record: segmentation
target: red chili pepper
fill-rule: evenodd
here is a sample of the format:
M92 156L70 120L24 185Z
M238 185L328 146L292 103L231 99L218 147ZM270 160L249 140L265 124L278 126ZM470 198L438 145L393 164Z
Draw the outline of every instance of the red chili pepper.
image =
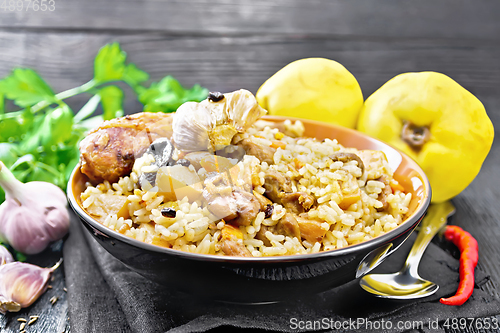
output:
M447 298L441 298L440 302L447 305L462 305L472 294L474 286L474 271L478 261L478 245L475 238L458 226L447 226L444 235L447 240L452 242L460 251L460 268L459 272L460 280L458 290L454 296Z

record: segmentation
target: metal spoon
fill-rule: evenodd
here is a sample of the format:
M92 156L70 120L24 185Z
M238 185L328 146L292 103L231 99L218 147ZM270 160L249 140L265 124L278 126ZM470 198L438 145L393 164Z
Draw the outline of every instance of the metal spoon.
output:
M451 216L455 211L454 206L448 201L437 204L432 204L429 208L427 214L421 222L421 228L404 266L399 272L391 274L370 274L363 277L360 281L360 285L364 290L373 294L378 297L397 299L410 299L426 297L436 292L440 287L434 283L423 279L418 275L418 265L427 247L433 238L446 223L447 217Z

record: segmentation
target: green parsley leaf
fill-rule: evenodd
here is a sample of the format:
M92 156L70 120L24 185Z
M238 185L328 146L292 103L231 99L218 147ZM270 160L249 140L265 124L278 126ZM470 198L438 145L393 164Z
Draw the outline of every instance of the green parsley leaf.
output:
M74 118L74 123L79 123L93 114L97 108L98 105L101 100L101 96L97 94L98 95L95 95L91 98L87 102L77 113Z
M120 87L108 84L113 81L120 81L129 85L144 105L144 111L174 112L185 101L200 101L206 98L208 90L197 85L187 90L174 77L168 76L147 88L141 84L149 79L149 75L134 64L126 62L127 56L118 43L112 43L101 48L94 61L94 79L81 85L56 94L50 87L33 69L16 69L8 76L0 81L0 158L12 171L17 179L23 182L38 180L51 182L64 189L72 171L77 164L80 156L78 146L87 131L97 127L105 120L123 116L124 92ZM92 96L76 116L63 100L82 93L88 93ZM13 112L5 111L5 99L11 100L24 110ZM91 117L100 103L104 114ZM4 193L0 188L0 204L5 199Z
M143 112L175 112L179 106L185 102L190 101L196 101L198 102L206 98L208 94L208 90L197 85L196 85L189 89L184 88L176 79L171 76L167 76L157 83L152 83L150 87L142 92L139 96L139 100L144 106Z
M60 172L56 169L51 166L41 162L35 162L31 173L27 177L25 182L36 181L43 181L51 183L63 189L65 188L66 181L63 173Z
M54 167L55 169L56 167L61 176L59 176L67 182L73 169L79 161L80 156L79 147L79 143L81 139L84 135L84 132L78 129L74 129L71 138L63 144L58 144L56 151L51 151L42 158L39 159L39 161ZM64 186L60 187L64 190L65 188Z
M149 78L149 74L144 71L140 69L134 64L128 64L125 68L124 74L123 77L124 81L132 87L136 87L138 85L142 82L147 81Z
M34 122L33 130L27 135L28 139L20 144L21 149L25 152L46 152L57 149L58 144L62 143L70 138L73 124L73 111L65 104L62 105L52 110L50 110L44 115L37 115Z
M139 84L149 79L149 74L140 69L134 64L125 64L127 56L125 52L121 50L119 43L111 43L113 44L108 44L101 48L96 57L94 63L94 80L99 84L106 83L106 82L123 80L125 82L135 89L140 89L144 87L139 86Z
M80 160L80 154L78 149L76 149L77 154L76 155L73 159L68 162L63 171L63 174L66 182L68 181L70 177L73 170L79 162ZM65 188L62 189L65 190Z
M94 79L99 83L103 83L111 81L120 80L124 77L125 68L126 53L122 51L118 43L114 43L106 45L100 49L95 59L94 64Z
M44 101L51 103L57 102L55 94L48 84L38 75L38 73L31 69L23 69L20 68L13 70L12 74L0 81L0 93L4 94L9 99L13 100L18 106L23 107L31 106L39 102Z
M16 144L3 142L4 143L0 143L0 161L1 161L9 168L14 164L19 157L19 152Z
M33 124L34 117L30 109L26 107L26 109L19 111L0 114L0 142L11 142L18 141L22 140L24 135L30 130Z
M12 250L13 254L14 253L15 260L21 262L26 262L27 260L27 256L24 254L20 252L13 249Z
M50 132L43 136L42 140L42 144L44 147L48 147L52 145L56 145L64 142L71 137L71 131L73 124L73 112L69 106L64 104L55 109L46 116L45 121L47 124L49 122Z
M10 167L11 171L17 170L15 171L18 172L21 170L24 170L32 168L34 164L35 158L32 154L26 154L22 156ZM22 181L23 177L18 178L16 174L15 173L16 178L21 181ZM21 166L23 168L18 168Z
M198 84L196 84L190 89L185 91L184 98L188 101L195 101L199 102L207 98L209 93L208 89L207 89L203 87Z
M101 103L103 110L103 120L109 120L114 118L123 116L124 113L123 108L123 103L124 95L123 90L116 86L107 86L101 89L100 89L98 93L101 98Z
M76 124L75 124L74 128L75 130L79 130L83 133L94 129L98 127L104 120L102 115L98 115L84 120Z

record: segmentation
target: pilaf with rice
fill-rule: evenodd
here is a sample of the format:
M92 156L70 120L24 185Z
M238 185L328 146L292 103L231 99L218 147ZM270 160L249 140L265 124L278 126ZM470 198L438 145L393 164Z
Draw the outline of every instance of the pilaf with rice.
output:
M394 229L404 221L411 197L396 180L383 152L342 147L335 139L326 139L320 142L314 138L303 137L304 127L300 121L277 123L257 120L266 112L258 106L251 92L241 90L225 94L211 94L207 100L199 103L189 102L181 106L173 116L142 113L105 123L81 142L81 169L90 179L81 195L82 206L96 220L111 229L143 242L183 251L204 254L255 257L302 254L338 249L372 239ZM131 145L130 141L119 138L122 130L135 139L132 158L126 149ZM161 130L155 131L152 125L145 131L141 123L161 124ZM145 132L149 140L136 139ZM121 174L109 174L110 170L121 170ZM100 156L107 156L105 163L99 160ZM109 163L120 164L121 168L110 166ZM107 164L100 172L98 165ZM108 159L113 154L115 160Z

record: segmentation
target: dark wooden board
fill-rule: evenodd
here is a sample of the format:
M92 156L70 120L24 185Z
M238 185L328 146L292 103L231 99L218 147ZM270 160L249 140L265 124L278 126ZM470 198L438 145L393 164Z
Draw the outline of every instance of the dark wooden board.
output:
M498 178L500 171L500 141L497 137L481 171L475 180L469 187L453 200L457 210L455 216L451 218L451 223L458 225L469 231L478 240L480 255L480 259L478 263L478 267L491 275L491 281L484 287L493 294L500 296L498 287L500 284L500 267L498 264L498 258L500 258L500 246L498 246L498 239L500 239L500 227L499 223L500 209L498 202L500 198L500 181ZM500 128L500 123L496 122L496 127Z
M0 32L0 77L6 76L13 67L20 66L34 68L58 91L81 85L92 78L93 59L100 47L109 42L119 41L131 60L152 75L151 80L158 80L169 73L180 79L181 83L187 86L199 83L211 90L227 91L243 88L256 92L259 86L271 75L289 62L306 57L324 57L337 60L353 73L358 80L366 98L388 80L396 75L404 72L434 70L449 75L482 100L494 121L500 123L500 101L497 96L500 92L500 44L491 42L454 40L387 40L327 38L311 38L303 36L247 36L237 37L173 36L146 33L136 34L83 33L23 32ZM72 105L81 106L89 96L81 95L70 101ZM137 112L141 106L130 97L128 104L131 112Z
M500 8L500 3L490 0L459 1L455 0L425 0L415 1L361 0L357 1L343 0L197 0L101 1L97 0L81 1L55 0L55 11L35 11L31 9L11 12L5 11L0 12L0 26L8 29L23 28L67 29L137 31L156 31L196 35L209 35L214 33L231 35L254 34L276 34L361 36L406 38L410 37L427 38L446 38L499 40L500 34L500 25L497 18Z
M65 290L64 269L64 261L61 266L54 272L50 284L51 288L46 291L33 305L16 313L11 313L4 316L0 314L0 332L20 332L20 328L21 322L17 319L22 318L29 322L31 316L36 316L40 317L30 325L25 325L26 332L33 333L70 333L70 326L68 312L67 294ZM35 256L28 257L27 261L42 267L52 267L62 256L62 250L63 240L57 242L43 252ZM51 302L52 297L57 297L57 301L53 305Z

